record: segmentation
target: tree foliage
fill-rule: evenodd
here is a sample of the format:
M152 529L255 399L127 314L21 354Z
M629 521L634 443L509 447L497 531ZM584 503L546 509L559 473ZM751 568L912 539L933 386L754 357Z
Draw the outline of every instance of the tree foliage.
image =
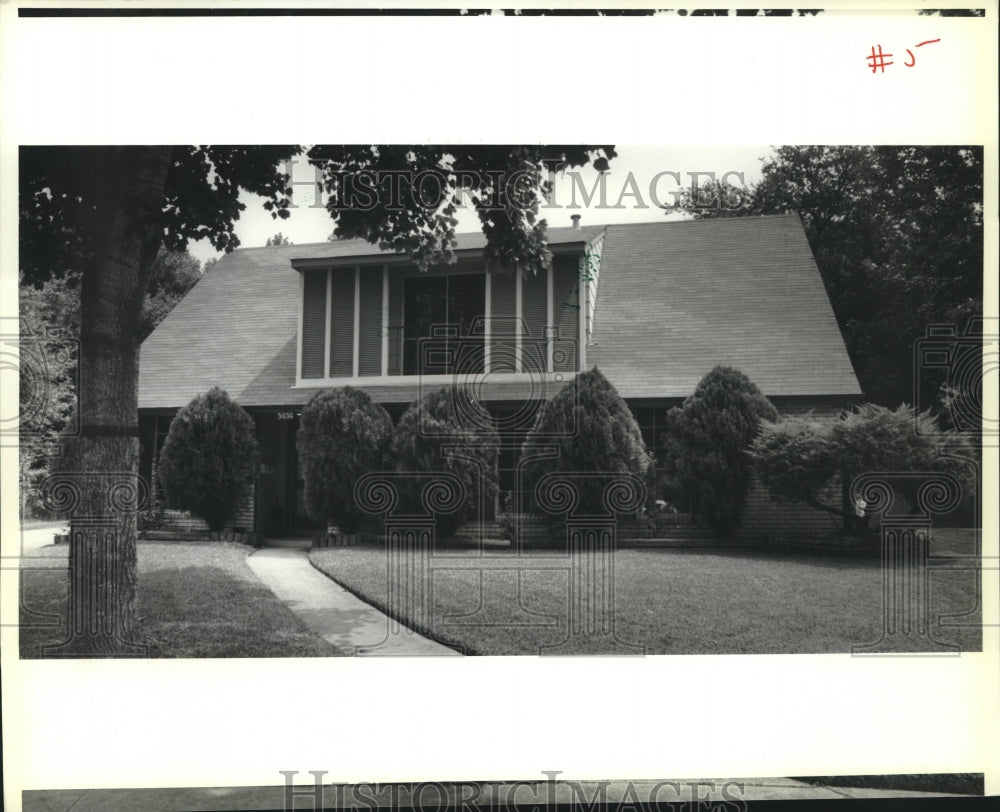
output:
M42 515L38 486L51 471L58 454L57 442L62 434L74 432L74 415L78 394L77 368L80 331L80 273L73 271L61 277L55 276L37 285L29 284L21 274L19 281L20 350L20 464L24 511L27 516ZM146 338L201 277L200 263L187 252L172 252L161 248L153 265L150 284L143 301L139 331L140 339Z
M328 209L338 222L331 238L362 238L384 249L411 254L418 267L453 262L457 207L471 201L487 239L485 262L490 270L521 268L537 273L552 262L545 238L546 222L538 217L540 203L551 190L555 171L592 163L599 171L607 168L609 160L617 155L613 146L454 145L442 146L398 146L314 147L309 154L310 160L322 169ZM363 199L363 205L345 208L352 194Z
M838 517L842 531L856 533L862 528L849 489L858 476L868 473L940 473L954 476L965 497L971 496L976 486L974 449L966 435L941 430L935 417L927 411L919 413L905 403L893 410L873 404L863 404L835 419L818 419L811 414L783 417L777 421L764 424L750 451L756 473L777 501L803 503Z
M171 251L161 248L153 265L149 283L144 296L139 335L140 341L145 340L201 278L202 270L200 263L186 251Z
M204 395L197 396L174 417L161 452L157 472L168 506L189 511L205 520L212 531L222 530L234 517L242 501L250 494L257 461L257 444L253 419L222 390L216 387Z
M385 409L372 401L368 394L349 387L318 392L303 409L297 436L297 446L305 484L305 504L311 516L328 524L336 524L343 533L355 533L361 526L366 515L357 505L354 496L355 484L363 475L382 469L392 434L392 421Z
M20 266L27 279L33 282L80 271L99 249L100 236L106 228L114 192L128 182L120 148L98 146L82 147L22 147L20 151ZM292 191L280 164L300 151L294 146L180 146L131 149L162 152L166 160L157 201L157 241L149 261L154 258L161 242L168 250L183 251L189 240L207 239L219 251L228 251L240 245L234 227L246 205L238 197L243 190L262 196L264 208L278 217L288 217Z
M732 536L739 524L751 475L749 459L746 453L758 432L761 420L776 420L777 412L771 403L743 373L731 367L718 366L705 375L681 407L674 407L668 413L663 438L662 461L672 502L689 506L692 513L724 537Z
M707 183L701 190L688 190L680 206L698 217L799 213L862 389L871 401L890 406L913 401L914 362L913 342L924 335L927 324L940 323L963 325L969 316L982 313L983 251L983 149L978 146L785 146L764 164L762 180L739 196L742 206L704 206L720 191L718 183Z
M59 435L70 427L76 403L79 304L78 275L69 278L50 280L37 289L19 280L19 465L22 501L21 508L25 517L44 515L39 492L41 483L50 473L57 454Z
M612 475L633 475L644 478L651 463L638 424L625 402L597 367L578 375L545 403L522 447L524 485L532 493L543 477L550 474L564 475L580 495L575 511L582 515L604 516L609 508L604 502L604 488ZM543 517L548 514L533 501L532 508ZM608 477L592 476L605 473Z
M450 536L466 522L480 517L480 505L487 509L497 494L499 439L488 412L462 388L443 387L429 393L409 406L396 426L391 439L391 458L396 471L414 475L401 483L401 511L420 515L426 512L421 492L441 472L458 479L459 503L455 510L435 513L437 533L443 537Z

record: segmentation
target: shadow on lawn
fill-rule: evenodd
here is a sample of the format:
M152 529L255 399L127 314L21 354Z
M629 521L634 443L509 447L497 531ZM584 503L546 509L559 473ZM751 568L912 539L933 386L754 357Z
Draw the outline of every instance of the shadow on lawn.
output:
M336 656L342 653L307 630L300 620L263 585L222 566L187 566L140 570L138 604L138 639L149 646L148 656L158 658L301 657ZM61 643L66 637L66 609L68 582L66 569L22 570L22 601L20 609L19 649L21 658L42 659L42 647Z

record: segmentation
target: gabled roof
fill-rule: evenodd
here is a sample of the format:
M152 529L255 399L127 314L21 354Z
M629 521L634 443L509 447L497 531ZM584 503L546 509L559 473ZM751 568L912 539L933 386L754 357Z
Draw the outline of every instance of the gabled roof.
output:
M740 367L767 395L859 395L860 391L800 221L795 215L549 229L550 245L587 242L604 232L592 346L587 348L588 366L598 365L625 398L684 398L715 364ZM304 245L240 249L220 259L141 346L139 408L175 408L218 384L245 407L305 404L316 389L294 389L300 276L291 266L294 259L345 259L379 255L378 249L365 241L355 240ZM368 387L374 399L384 402L413 400L418 391L414 384ZM490 384L482 397L502 400L523 398L530 389L523 384ZM458 235L458 251L480 249L486 244L482 233Z
M606 228L594 321L594 345L587 348L588 365L598 365L624 398L688 396L705 373L720 363L740 369L767 395L860 395L860 389L803 228L797 215L783 215L615 225Z

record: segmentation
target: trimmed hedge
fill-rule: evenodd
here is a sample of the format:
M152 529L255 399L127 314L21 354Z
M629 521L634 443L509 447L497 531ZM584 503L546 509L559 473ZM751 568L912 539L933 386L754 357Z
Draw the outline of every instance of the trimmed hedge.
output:
M197 396L177 413L172 422L160 456L157 474L169 507L188 511L204 520L212 531L220 531L233 519L242 501L250 494L258 457L254 420L222 390L216 387L204 395Z
M433 474L441 472L455 476L460 482L460 504L455 511L434 513L438 537L449 537L463 524L479 517L479 504L488 507L497 494L499 438L489 413L461 388L443 387L428 394L420 401L414 402L402 416L393 433L391 445L391 458L397 471L416 475L400 482L401 510L416 514L425 513L421 495L423 488L434 479Z
M354 497L355 483L365 474L379 470L384 464L392 432L392 421L385 409L372 401L368 394L349 386L317 393L303 409L297 436L297 444L305 485L304 497L307 510L315 518L328 524L335 524L343 533L354 534L362 527L367 515L357 507Z
M681 407L674 407L668 413L662 444L662 458L672 502L689 506L692 513L723 537L731 537L739 525L751 476L751 464L747 452L759 431L761 420L775 421L779 413L746 375L732 367L718 366L705 375Z
M867 516L853 502L849 489L856 478L866 473L877 474L895 492L895 496L916 505L918 491L925 478L907 476L908 472L949 476L957 492L954 500L946 497L948 487L939 492L942 510L950 502L952 511L976 497L976 448L967 436L959 432L942 430L930 412L919 413L905 403L894 410L872 404L863 404L834 419L819 420L810 415L783 418L776 422L764 424L750 451L759 479L777 501L803 503L839 518L842 533L858 536L865 534ZM826 496L839 479L841 499L832 501Z
M638 424L625 402L604 375L596 367L578 375L545 404L522 446L524 484L532 493L544 475L564 473L576 488L580 498L574 511L579 514L604 515L607 509L602 496L609 477L588 477L589 474L627 474L645 478L651 461L644 444ZM543 511L532 498L531 511L556 523L561 518ZM532 458L552 447L557 449L556 456Z

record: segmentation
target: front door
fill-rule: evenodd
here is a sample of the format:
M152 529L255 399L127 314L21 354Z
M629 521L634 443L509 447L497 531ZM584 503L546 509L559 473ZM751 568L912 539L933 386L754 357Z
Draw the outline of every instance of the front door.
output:
M288 413L291 418L279 422L285 425L286 435L287 462L285 468L287 472L285 494L286 516L285 528L288 533L295 534L310 530L315 530L321 528L321 523L308 514L305 503L305 485L300 460L297 449L296 438L300 419L298 410L293 410Z
M256 415L260 456L260 463L257 481L257 528L267 536L274 537L302 534L306 531L317 529L320 525L307 514L304 503L304 486L295 441L298 424L298 409L290 408L261 412Z

